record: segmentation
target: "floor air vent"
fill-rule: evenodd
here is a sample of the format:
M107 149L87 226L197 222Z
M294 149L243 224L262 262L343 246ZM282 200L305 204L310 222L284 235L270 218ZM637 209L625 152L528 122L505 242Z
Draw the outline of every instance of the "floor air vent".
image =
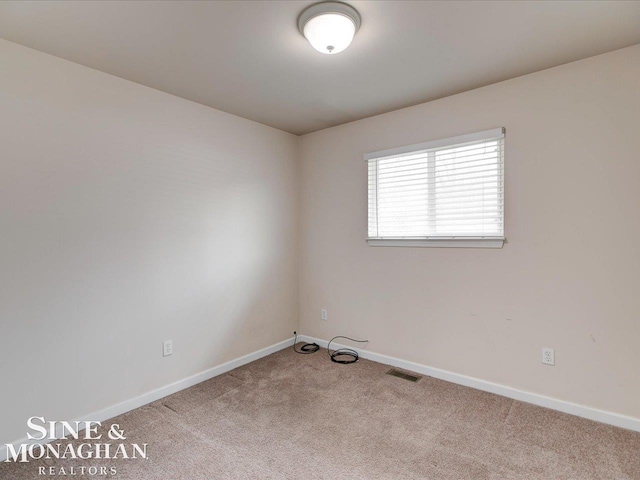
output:
M422 377L414 375L409 374L396 369L392 369L387 372L387 374L396 377L413 382L416 382L422 378Z

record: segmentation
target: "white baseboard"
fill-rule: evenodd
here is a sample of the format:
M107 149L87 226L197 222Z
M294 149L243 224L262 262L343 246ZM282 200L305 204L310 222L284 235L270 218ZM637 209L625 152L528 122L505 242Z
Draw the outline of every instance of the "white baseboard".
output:
M608 411L598 409L526 391L500 384L436 368L349 346L338 344L334 342L331 348L351 348L357 351L362 358L414 372L499 395L524 402L566 413L614 426L640 432L640 419ZM311 343L315 342L326 349L328 341L304 335L298 335L298 340Z
M640 419L582 405L526 391L448 371L349 346L358 352L362 358L477 389L596 421L618 427L640 432ZM132 410L237 368L288 347L292 346L292 339L287 339L272 345L194 375L93 413L81 417L77 421L104 421ZM328 341L304 335L298 335L298 341L315 342L326 349ZM0 463L7 458L7 447L3 444L0 448ZM35 442L25 438L11 443L16 447L21 444ZM339 348L348 347L334 342L331 347Z
M288 347L293 344L293 339L287 339L273 345L251 353L204 371L151 391L139 396L108 407L99 411L83 416L77 420L81 422L88 421L98 421L102 422L187 388L220 375ZM6 461L8 454L7 445L1 445L0 450L0 462ZM12 442L15 448L22 444L37 443L33 440L28 440L26 437L20 440Z

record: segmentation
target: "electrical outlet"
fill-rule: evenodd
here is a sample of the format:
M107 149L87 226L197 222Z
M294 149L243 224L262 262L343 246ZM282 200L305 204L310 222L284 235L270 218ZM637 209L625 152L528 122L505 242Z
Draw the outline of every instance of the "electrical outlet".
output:
M554 349L550 348L543 348L542 351L542 363L547 365L551 365L551 366L555 365L555 358Z
M172 355L173 351L172 340L167 340L163 342L163 355L164 357Z
M326 309L322 309L321 312L321 319L323 320L327 320L328 316L327 315L327 311Z

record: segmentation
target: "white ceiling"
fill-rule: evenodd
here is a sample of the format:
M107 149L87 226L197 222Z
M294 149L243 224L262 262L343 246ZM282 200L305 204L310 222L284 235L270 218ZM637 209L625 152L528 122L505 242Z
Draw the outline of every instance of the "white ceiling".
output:
M0 2L0 37L8 40L231 113L298 134L305 133L449 95L634 44L640 43L640 2L599 2L369 1L349 1L362 15L362 26L349 50L333 56L317 53L297 31L296 18L311 1L227 1L205 2L169 1Z

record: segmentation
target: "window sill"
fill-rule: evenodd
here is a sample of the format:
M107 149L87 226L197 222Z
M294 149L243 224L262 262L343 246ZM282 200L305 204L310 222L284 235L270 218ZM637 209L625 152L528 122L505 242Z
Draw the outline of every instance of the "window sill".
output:
M367 242L369 246L380 247L424 247L447 248L502 248L506 239L499 237L494 237L486 238L480 237L470 238L455 238L449 237L447 238L368 238Z

